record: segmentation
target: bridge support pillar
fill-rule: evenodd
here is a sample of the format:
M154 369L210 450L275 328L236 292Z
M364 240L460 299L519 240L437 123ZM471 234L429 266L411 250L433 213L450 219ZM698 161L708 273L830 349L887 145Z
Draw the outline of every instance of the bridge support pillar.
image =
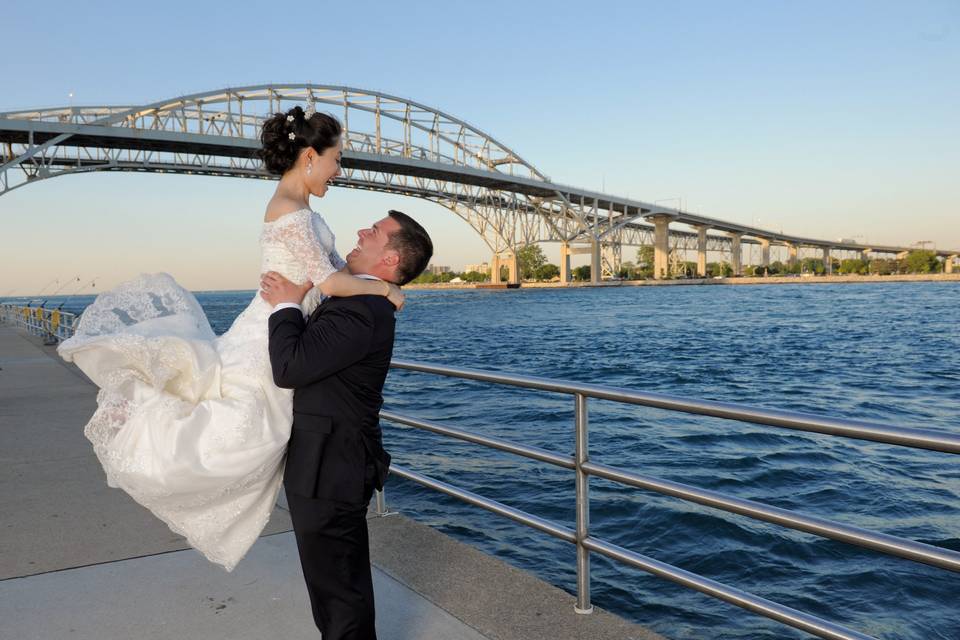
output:
M761 266L763 269L763 275L766 276L770 265L770 239L761 238L759 239L761 246Z
M507 258L508 272L508 282L512 284L518 284L520 281L520 275L517 255L515 251Z
M706 277L707 273L706 265L707 263L707 233L708 227L704 226L697 226L697 275L700 277Z
M591 266L590 276L591 284L599 284L602 279L601 246L601 242L596 239L592 239L590 249Z
M824 267L824 271L825 275L832 275L832 266L831 247L823 247L822 251Z
M731 242L731 266L733 275L738 276L742 275L741 246L741 234L733 232L728 232Z
M798 246L794 244L786 243L788 250L788 264L791 268L796 265L798 260Z
M497 284L501 283L500 274L500 257L498 254L494 253L491 259L490 266L490 280L491 284Z
M946 257L944 265L944 273L953 273L954 269L954 262L958 257L957 253L953 255L950 255Z
M570 280L570 248L568 243L561 243L560 254L560 263L559 267L560 271L560 283L564 285L568 284Z
M654 279L664 279L668 277L669 246L669 223L672 217L665 215L656 215L648 219L654 222Z

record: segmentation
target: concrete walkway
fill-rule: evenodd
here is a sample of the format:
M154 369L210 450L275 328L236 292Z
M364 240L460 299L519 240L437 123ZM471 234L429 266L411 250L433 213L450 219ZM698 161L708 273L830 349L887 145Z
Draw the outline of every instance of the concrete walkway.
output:
M303 586L296 546L292 532L263 536L232 574L207 562L193 550L172 552L7 580L0 582L0 638L12 640L49 640L66 637L75 640L204 638L315 640L319 635L312 622L306 591ZM378 610L378 634L383 640L444 639L484 640L484 636L399 582L375 569L374 578Z
M232 574L212 565L120 490L107 488L103 473L82 430L95 407L96 389L78 370L60 360L53 349L9 327L0 325L0 572L0 640L207 638L211 639L316 638L288 514L280 502L263 535ZM590 616L573 614L573 596L403 516L370 517L371 543L378 616L377 625L380 640L612 639L648 640L659 637L600 609Z

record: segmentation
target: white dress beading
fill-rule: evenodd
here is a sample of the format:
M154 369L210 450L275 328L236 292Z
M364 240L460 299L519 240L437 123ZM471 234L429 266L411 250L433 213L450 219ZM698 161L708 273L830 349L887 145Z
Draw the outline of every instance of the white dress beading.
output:
M268 354L268 316L273 308L257 294L224 335L217 338L196 298L166 274L143 275L101 295L83 312L76 334L59 346L60 356L76 365L99 386L98 408L84 429L112 487L121 488L165 523L211 561L232 570L261 533L274 506L282 478L283 464L292 422L292 391L274 386ZM276 271L294 282L320 282L346 264L335 251L333 234L320 216L305 208L264 224L261 236L262 271ZM319 289L314 288L302 302L306 313L320 303Z

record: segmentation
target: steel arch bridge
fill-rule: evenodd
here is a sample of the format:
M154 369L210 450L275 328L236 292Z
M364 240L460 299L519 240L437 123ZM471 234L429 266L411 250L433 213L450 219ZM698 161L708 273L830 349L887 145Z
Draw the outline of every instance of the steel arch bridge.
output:
M903 253L910 248L871 246L794 237L638 201L556 184L508 147L467 122L417 102L377 92L339 86L296 84L232 88L189 95L140 106L65 107L0 113L0 196L40 179L96 171L154 172L271 179L256 157L261 125L270 114L310 102L338 117L343 124L343 173L333 185L419 197L440 204L462 218L480 235L492 251L495 281L499 276L499 261L502 256L511 267L511 280L517 280L516 251L525 245L542 242L561 242L562 279L566 280L570 253L590 253L594 282L619 270L623 246L655 245L658 277L666 274L668 256L695 251L704 270L706 251L721 252L740 272L741 244L761 246L764 264L769 263L769 246L787 247L793 260L803 246L821 251ZM951 266L957 252L940 252ZM682 223L691 230L669 229L670 223Z

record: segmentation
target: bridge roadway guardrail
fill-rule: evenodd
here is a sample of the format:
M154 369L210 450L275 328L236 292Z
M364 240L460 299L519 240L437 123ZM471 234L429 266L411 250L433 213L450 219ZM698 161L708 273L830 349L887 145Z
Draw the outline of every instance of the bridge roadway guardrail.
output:
M31 334L44 337L47 343L54 344L72 336L79 318L76 314L62 311L56 308L52 309L7 303L2 303L0 307L0 321L20 328Z
M392 368L563 394L573 396L575 448L573 457L384 410L379 414L385 420L536 460L572 471L575 478L575 530L401 466L392 464L391 473L500 515L576 545L577 613L589 613L592 609L590 593L590 552L595 552L654 575L820 637L835 640L867 640L870 636L609 543L590 534L589 477L596 477L832 539L955 572L960 572L960 553L946 549L680 483L644 475L591 460L588 443L588 400L592 398L770 426L871 441L960 455L960 436L938 431L898 427L727 403L692 399L607 386L399 360L392 361ZM388 513L382 492L377 495L376 510L381 515Z

